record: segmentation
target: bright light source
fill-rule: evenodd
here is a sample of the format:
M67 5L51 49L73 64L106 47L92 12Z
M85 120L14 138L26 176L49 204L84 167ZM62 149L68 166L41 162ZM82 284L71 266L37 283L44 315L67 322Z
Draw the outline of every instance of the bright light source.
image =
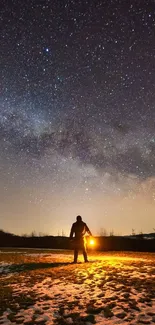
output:
M92 246L94 246L95 242L94 239L90 239L89 244Z

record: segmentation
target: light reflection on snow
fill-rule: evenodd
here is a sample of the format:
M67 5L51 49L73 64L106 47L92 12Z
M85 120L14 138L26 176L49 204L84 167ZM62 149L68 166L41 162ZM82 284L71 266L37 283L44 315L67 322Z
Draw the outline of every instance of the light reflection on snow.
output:
M155 322L155 290L153 290L155 273L155 254L144 254L128 254L114 253L106 254L102 253L94 254L90 254L90 263L80 263L76 265L70 264L63 266L63 262L71 262L73 257L71 251L69 254L45 252L41 254L37 252L33 253L29 251L26 255L27 260L35 261L39 260L45 263L51 263L51 268L48 268L48 277L46 274L46 268L42 274L43 279L37 278L40 274L38 269L36 275L32 271L33 282L35 278L35 283L31 283L31 272L26 271L21 275L19 271L20 283L17 282L10 285L13 291L13 299L17 299L22 295L30 298L32 294L37 298L32 305L17 308L15 318L18 323L21 319L21 323L30 322L34 319L36 323L42 322L46 325L53 324L56 320L58 324L78 324L78 318L82 324L93 324L87 318L87 316L93 316L97 324L113 325L116 324L140 324L142 317L145 323L152 324ZM8 318L12 311L6 310L0 318L0 324L16 324L16 322L10 322ZM4 261L0 266L2 268L8 268L12 265ZM52 262L55 266L58 261L62 267L52 267ZM25 261L25 256L21 255L20 259ZM81 255L79 261L84 261Z

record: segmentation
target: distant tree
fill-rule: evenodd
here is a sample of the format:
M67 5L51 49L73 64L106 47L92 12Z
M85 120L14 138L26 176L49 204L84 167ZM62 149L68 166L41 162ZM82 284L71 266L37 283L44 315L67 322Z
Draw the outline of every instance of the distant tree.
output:
M135 231L132 227L132 236L135 236Z
M63 229L62 231L62 237L66 237L66 235Z
M114 232L115 231L111 230L109 235L111 236L109 237L113 237L114 236Z
M144 239L144 235L142 231L140 231L139 236L141 239Z
M30 237L36 237L37 235L35 231L32 231L30 235Z
M29 237L27 236L29 235L25 233L20 236L26 238Z
M104 237L108 236L108 233L106 229L102 227L99 231L99 236L103 236Z

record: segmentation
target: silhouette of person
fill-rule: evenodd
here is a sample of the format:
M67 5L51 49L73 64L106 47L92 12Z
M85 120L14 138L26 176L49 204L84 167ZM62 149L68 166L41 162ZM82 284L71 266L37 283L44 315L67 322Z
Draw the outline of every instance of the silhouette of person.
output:
M82 221L82 217L78 215L76 219L77 220L74 224L73 222L70 233L70 237L71 241L73 238L74 242L74 263L77 263L78 255L79 250L82 250L83 255L85 263L86 262L88 262L86 247L86 243L85 234L88 233L91 237L92 235L87 225L87 224Z

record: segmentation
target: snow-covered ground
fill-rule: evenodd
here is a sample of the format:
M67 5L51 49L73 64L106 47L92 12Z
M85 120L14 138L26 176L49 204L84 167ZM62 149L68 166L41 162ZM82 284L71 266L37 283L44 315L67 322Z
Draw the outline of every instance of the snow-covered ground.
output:
M89 325L93 323L109 325L118 324L155 324L155 254L110 253L94 254L90 254L90 263L82 263L82 257L80 257L80 263L76 265L70 264L72 257L72 253L64 254L61 250L58 254L50 252L37 252L31 253L29 250L17 258L16 265L13 261L12 254L10 251L10 261L6 263L6 259L0 263L0 276L4 286L11 290L11 300L7 300L6 308L1 311L0 316L0 324L44 324L48 325L55 324L84 324Z
M0 262L0 275L3 274L3 275L6 274L10 273L10 267L12 264L13 263L8 263Z

